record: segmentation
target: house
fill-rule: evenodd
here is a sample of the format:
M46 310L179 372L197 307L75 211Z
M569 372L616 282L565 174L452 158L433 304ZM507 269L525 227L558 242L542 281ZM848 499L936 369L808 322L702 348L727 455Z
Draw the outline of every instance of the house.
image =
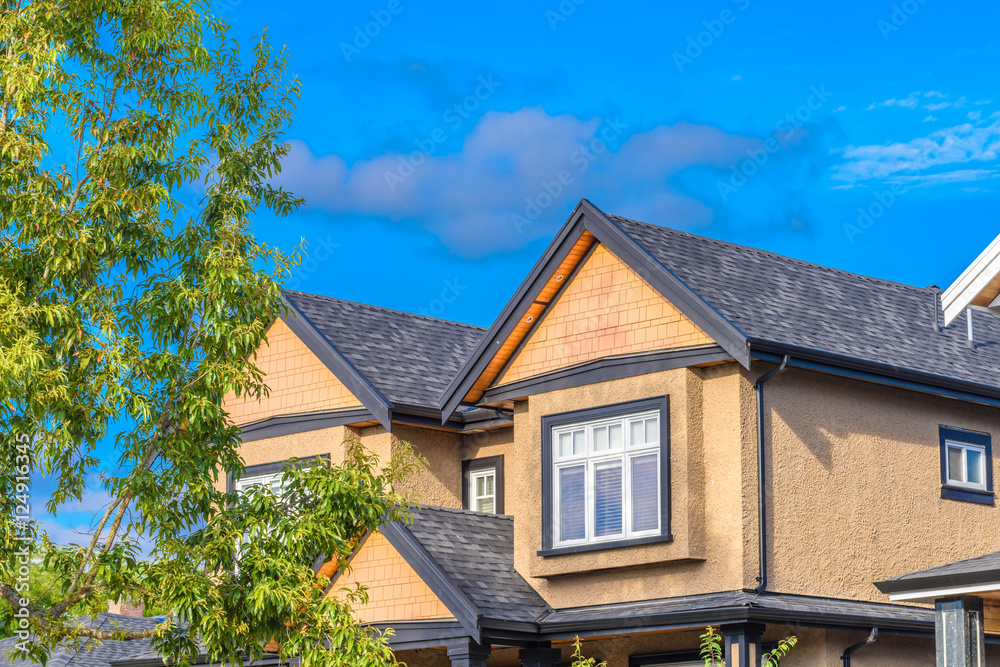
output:
M939 289L888 282L611 215L582 200L489 330L296 291L285 293L290 315L274 321L257 359L272 390L262 401L227 399L226 406L242 431L246 475L229 485L274 484L283 462L292 457L342 457L347 433L383 457L405 440L428 460L428 469L410 485L423 499L408 525L389 525L366 539L337 585L367 584L371 600L357 612L359 622L394 628L393 648L410 667L550 666L566 662L573 637L584 639L584 652L619 667L697 664L698 635L707 624L722 627L730 667L748 667L778 640L794 633L801 643L782 665L934 665L934 608L891 598L872 585L894 575L1000 550L991 438L1000 432L1000 320L973 311L974 338L965 322L945 327ZM987 664L1000 666L1000 623L987 614Z
M148 653L151 649L151 639L143 639L124 641L99 641L91 639L79 639L67 644L51 655L47 664L50 667L107 667L112 663L128 659L135 654ZM163 617L147 617L137 616L129 610L118 607L118 611L123 611L127 613L104 613L78 619L74 622L93 629L106 631L115 630L131 631L150 629L163 621ZM17 645L20 639L15 637L0 640L0 660L7 664L7 656L13 652L17 657ZM10 664L16 667L34 667L35 663L16 657ZM163 664L163 658L159 658L159 665Z

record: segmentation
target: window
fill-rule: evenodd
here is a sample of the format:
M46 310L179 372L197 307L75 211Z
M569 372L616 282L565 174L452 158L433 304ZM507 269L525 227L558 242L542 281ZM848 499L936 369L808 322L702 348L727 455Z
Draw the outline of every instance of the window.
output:
M463 473L463 508L478 512L496 514L503 514L504 510L503 455L462 461Z
M994 504L992 470L991 438L988 434L941 426L940 430L941 456L942 498L989 504Z
M543 553L588 550L626 542L657 541L669 537L669 515L667 399L665 397L543 417Z
M230 477L227 481L227 491L243 491L253 486L263 485L268 487L275 495L280 495L282 488L282 473L289 460L246 466L244 474L241 478L235 480ZM295 462L296 467L309 467L321 460L329 460L330 454L323 454L300 459Z

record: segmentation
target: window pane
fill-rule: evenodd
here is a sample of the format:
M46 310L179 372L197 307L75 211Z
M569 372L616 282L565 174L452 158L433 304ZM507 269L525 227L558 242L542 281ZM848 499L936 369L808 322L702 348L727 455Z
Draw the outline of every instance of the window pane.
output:
M486 495L490 496L494 495L495 480L495 476L491 474L483 478L485 482L485 493L482 495Z
M633 421L630 425L630 445L634 446L644 444L644 425L642 421Z
M586 453L585 430L581 430L573 433L573 455L581 455Z
M966 449L967 461L967 469L966 482L981 485L984 483L982 469L983 453L978 450Z
M476 511L484 513L495 513L495 500L491 497L486 498L482 498L477 500L477 504Z
M475 477L476 485L476 497L486 495L485 490L485 477Z
M621 424L614 424L609 427L609 448L615 450L621 449L622 445L622 428Z
M948 447L948 477L949 481L964 482L963 467L963 450L955 447Z
M635 532L659 529L658 474L658 454L651 454L633 458L631 462L632 512L632 528Z
M653 443L658 442L659 438L658 419L649 419L645 421L645 443Z
M585 465L559 469L559 540L563 541L584 539L586 535L585 506Z
M600 452L608 449L608 426L603 426L594 429L593 433L594 441L594 452Z
M559 449L558 453L560 457L568 456L572 455L572 433L561 433L559 436Z
M623 484L622 467L620 461L598 464L595 468L595 491L594 495L595 509L595 533L597 537L622 534L622 492Z

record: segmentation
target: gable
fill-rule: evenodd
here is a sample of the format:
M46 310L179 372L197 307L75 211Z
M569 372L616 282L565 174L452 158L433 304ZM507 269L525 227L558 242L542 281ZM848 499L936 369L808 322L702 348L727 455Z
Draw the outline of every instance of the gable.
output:
M453 618L454 616L382 534L371 534L352 559L350 569L334 581L331 587L331 594L342 594L341 589L352 588L359 583L367 587L368 603L354 609L358 623L372 623Z
M270 394L257 401L238 398L233 393L227 394L223 402L235 424L243 424L278 415L362 406L362 404L280 317L268 328L267 341L257 350L255 363L265 375L265 381L270 389Z
M713 344L713 339L659 293L634 270L602 244L598 244L528 338L497 384L505 384L603 357Z

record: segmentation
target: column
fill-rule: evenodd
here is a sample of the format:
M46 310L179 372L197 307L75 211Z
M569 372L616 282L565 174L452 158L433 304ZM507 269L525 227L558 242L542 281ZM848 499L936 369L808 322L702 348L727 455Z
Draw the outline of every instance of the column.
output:
M985 667L983 614L983 598L968 596L959 596L935 600L936 616L936 647L938 667Z
M740 623L729 625L723 625L721 629L724 638L725 656L727 667L759 667L761 660L761 640L765 626L752 623Z
M471 640L449 644L447 650L447 654L451 662L452 667L486 667L491 651L489 644L482 646Z
M539 647L535 648L521 649L518 654L519 659L522 667L555 667L560 662L562 650L549 647Z

